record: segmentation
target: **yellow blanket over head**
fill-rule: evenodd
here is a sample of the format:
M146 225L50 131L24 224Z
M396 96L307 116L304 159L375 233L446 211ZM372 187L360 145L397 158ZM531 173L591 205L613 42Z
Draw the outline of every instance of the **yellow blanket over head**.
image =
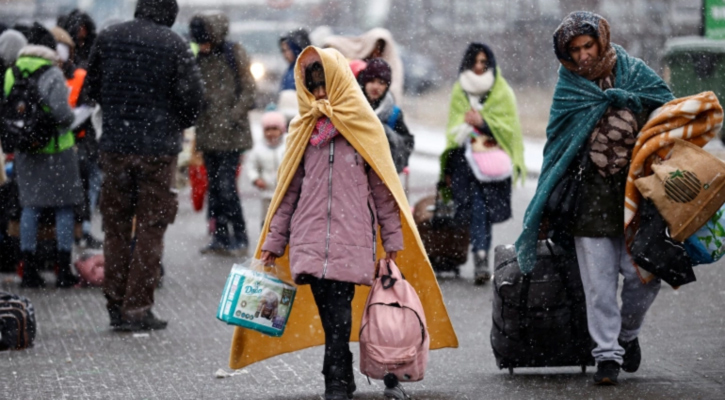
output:
M330 118L336 128L367 162L388 187L399 206L405 247L398 255L396 262L402 272L418 293L426 314L432 349L458 346L458 341L444 304L441 292L415 225L407 199L393 163L388 142L381 123L369 105L353 75L347 60L335 49L321 49L309 46L300 54L295 67L295 77L300 114L291 123L286 152L278 173L278 183L254 256L259 258L270 223L302 159L317 120L324 115ZM325 338L315 302L309 285L301 285L299 289L283 336L278 338L270 337L251 330L236 328L233 338L229 364L231 368L237 369L274 356L324 344ZM318 100L305 88L304 69L315 61L320 61L324 69L328 99ZM352 306L353 312L352 341L357 341L365 302L369 292L369 287L357 286ZM291 281L288 252L276 260L278 274L281 279ZM382 254L382 246L378 238L378 254Z

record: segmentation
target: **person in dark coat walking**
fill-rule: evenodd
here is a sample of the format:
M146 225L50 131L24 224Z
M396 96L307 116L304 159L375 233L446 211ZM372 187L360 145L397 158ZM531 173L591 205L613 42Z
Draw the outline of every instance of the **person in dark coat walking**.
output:
M203 155L209 182L209 217L215 220L212 242L200 250L204 254L209 253L240 256L246 253L248 241L241 203L237 189L236 173L240 164L242 153L252 148L253 144L249 122L248 113L254 106L255 83L249 68L249 59L241 45L226 40L229 28L228 18L222 14L195 15L190 22L191 39L200 46L197 61L201 72L205 95L203 108L196 124L196 147Z
M39 151L15 151L15 166L22 214L20 224L20 244L23 261L22 287L33 288L44 287L45 283L39 272L40 262L36 256L39 219L43 209L54 209L56 226L58 276L56 287L66 288L74 286L79 280L71 271L71 257L74 231L74 207L80 204L83 199L73 133L68 130L74 118L68 102L68 91L62 71L57 67L58 59L55 40L52 34L40 24L35 23L28 32L28 44L20 52L15 65L22 74L41 74L37 81L41 101L47 106L58 133ZM5 75L4 95L9 97L17 78L10 68Z
M173 186L177 154L181 151L182 130L193 125L200 111L203 94L199 71L188 43L171 29L179 10L176 0L138 0L134 20L109 27L99 35L91 53L86 81L89 97L103 108L103 134L100 139L101 165L104 176L101 192L100 206L105 230L104 253L106 264L104 290L112 327L122 330L164 329L168 323L155 317L151 310L154 303L154 292L159 280L164 234L168 225L174 221L178 206L176 193ZM134 215L136 219L136 243L132 254L131 247Z

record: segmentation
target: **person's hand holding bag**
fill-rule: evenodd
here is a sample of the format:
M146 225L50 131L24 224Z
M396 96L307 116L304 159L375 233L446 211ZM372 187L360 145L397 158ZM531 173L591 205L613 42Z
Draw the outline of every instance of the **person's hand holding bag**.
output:
M274 265L278 256L274 254L269 251L262 251L261 255L260 260L265 266L270 266Z

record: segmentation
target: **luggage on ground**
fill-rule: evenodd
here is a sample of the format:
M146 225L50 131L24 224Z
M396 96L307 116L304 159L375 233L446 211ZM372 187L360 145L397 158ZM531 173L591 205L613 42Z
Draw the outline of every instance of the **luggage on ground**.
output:
M9 293L4 292L0 292L0 351L7 350L21 350L32 346L34 342L36 331L36 324L34 307L27 298Z
M265 272L270 269L265 267L260 260L252 258L241 264L235 264L232 269L228 278L218 307L217 318L227 323L254 330L270 336L278 337L283 335L296 293L296 287L278 278L274 273Z
M550 241L539 241L537 249L537 265L530 274L525 275L520 271L514 245L496 246L495 253L494 289L492 313L493 321L491 333L491 344L499 369L508 368L511 374L516 367L531 367L580 366L584 372L587 365L595 365L591 354L594 344L590 337L587 326L585 300L576 255L565 251Z
M359 337L360 347L360 372L371 378L382 379L388 374L394 374L400 382L419 381L423 379L428 360L430 340L423 308L415 289L407 282L393 261L380 260L377 275L367 299L363 315Z
M444 202L439 193L424 198L414 205L413 213L415 222L429 259L435 271L440 272L453 271L458 277L460 265L465 264L468 253L470 238L470 232L469 225L455 219L456 209L454 202Z

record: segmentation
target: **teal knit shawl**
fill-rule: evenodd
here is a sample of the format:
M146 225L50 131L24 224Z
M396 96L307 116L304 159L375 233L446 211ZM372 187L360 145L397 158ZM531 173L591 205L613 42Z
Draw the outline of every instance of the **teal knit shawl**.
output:
M522 233L516 242L517 255L521 271L526 274L532 272L537 260L536 247L543 210L550 193L561 178L579 151L585 144L596 124L602 117L609 106L617 108L628 108L636 114L648 109L654 109L675 98L666 83L640 59L629 56L622 47L612 43L617 55L614 87L603 91L592 81L586 79L560 66L559 71L559 78L556 86L547 129L547 142L544 149L544 160L536 192L525 214Z

